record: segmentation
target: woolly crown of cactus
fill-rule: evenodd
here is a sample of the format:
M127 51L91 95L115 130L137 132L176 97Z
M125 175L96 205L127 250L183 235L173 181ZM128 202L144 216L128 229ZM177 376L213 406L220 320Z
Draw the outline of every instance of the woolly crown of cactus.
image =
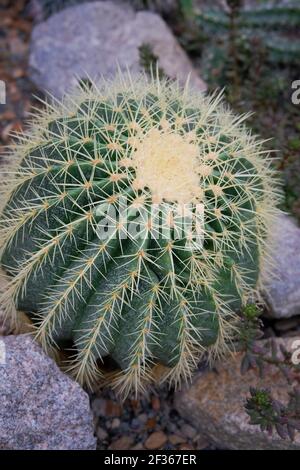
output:
M103 375L101 364L107 355L118 367L109 380L125 395L132 389L139 390L158 378L177 384L189 378L203 356L211 358L224 353L235 327L236 311L257 293L261 263L268 260L269 234L276 216L279 193L269 154L243 124L245 117L235 117L222 102L220 94L208 97L168 81L120 74L115 80L80 87L61 102L48 103L32 122L28 131L20 135L9 156L12 168L6 171L1 222L1 263L10 277L9 285L2 299L8 315L15 320L18 309L30 313L36 328L36 336L48 352L60 348L73 348L67 359L68 369L82 383L91 384ZM181 214L187 208L189 225Z

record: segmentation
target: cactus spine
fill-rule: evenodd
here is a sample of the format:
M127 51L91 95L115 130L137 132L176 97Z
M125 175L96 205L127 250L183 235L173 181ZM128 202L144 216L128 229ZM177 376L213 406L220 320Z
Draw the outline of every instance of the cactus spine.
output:
M256 293L259 280L259 265L266 260L269 246L267 238L277 211L276 207L279 195L269 155L243 125L245 117L235 117L222 103L220 94L209 98L164 80L119 75L114 81L82 87L59 103L47 104L33 122L29 131L20 136L10 155L12 168L6 177L1 220L1 263L10 276L9 287L1 300L12 319L16 308L30 313L36 326L36 335L47 351L72 345L73 354L68 360L68 368L81 383L92 384L101 374L101 363L106 355L112 357L119 368L110 380L126 395L131 389L137 391L153 380L159 367L161 378L175 384L189 378L203 354L211 358L223 353L235 327L236 310ZM188 204L192 217L198 204L205 210L202 226L203 244L187 230L178 235L178 208ZM134 228L139 213L139 231L130 231L121 216L120 203L125 197L128 202L127 217ZM150 216L154 203L160 208L158 219L163 222L167 235L160 233ZM106 219L106 238L99 237L99 229L104 227L102 210L105 205L117 216Z

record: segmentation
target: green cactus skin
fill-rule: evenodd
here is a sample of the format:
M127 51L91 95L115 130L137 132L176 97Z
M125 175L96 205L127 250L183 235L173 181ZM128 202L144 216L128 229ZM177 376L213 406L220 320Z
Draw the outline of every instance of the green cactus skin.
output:
M257 293L260 265L268 259L269 234L277 214L276 208L280 195L269 155L243 125L245 117L236 117L222 104L220 95L207 97L164 80L119 75L115 80L81 87L58 104L47 104L33 122L29 131L20 136L10 155L12 166L9 178L6 174L1 221L2 233L1 263L10 277L9 287L1 300L13 321L17 319L17 309L30 313L36 327L36 336L47 352L73 344L73 355L68 361L68 370L82 383L91 384L102 376L101 363L105 356L111 356L120 367L110 380L125 396L131 390L143 390L150 381L157 381L158 369L162 380L167 380L176 385L189 378L203 356L213 358L225 352L235 326L236 311ZM174 220L169 222L169 237L155 237L148 216L144 219L142 235L125 237L121 218L107 239L100 240L97 230L101 216L97 209L102 202L120 212L119 199L128 197L130 210L143 209L148 215L152 205L166 202L174 209L180 204L202 204L204 209L204 244L200 245L185 234L181 238L175 237Z

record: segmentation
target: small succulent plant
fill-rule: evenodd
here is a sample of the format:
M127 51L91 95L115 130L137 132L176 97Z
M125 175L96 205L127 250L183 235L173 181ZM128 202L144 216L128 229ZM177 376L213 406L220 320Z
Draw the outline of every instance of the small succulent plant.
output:
M91 384L103 374L101 364L108 355L118 367L109 380L125 395L132 389L139 391L152 381L167 380L176 385L183 379L188 379L202 357L213 358L224 353L235 327L238 309L255 296L260 283L260 265L268 262L272 228L277 212L276 208L280 194L272 166L272 160L260 141L249 132L243 123L245 116L237 117L223 104L221 94L206 96L163 79L119 75L114 80L80 86L60 103L54 102L46 104L10 152L9 159L12 164L5 177L1 222L1 263L10 277L9 287L1 299L12 320L18 317L17 309L28 312L36 327L36 336L47 351L72 347L73 353L68 355L68 368L81 383Z
M240 374L245 375L249 370L256 371L261 379L265 379L270 371L270 367L277 371L286 382L287 395L284 403L273 397L273 392L277 392L278 383L276 381L274 390L250 387L249 394L244 403L244 408L249 417L249 424L259 426L262 432L267 432L271 437L274 432L282 439L295 440L296 432L300 430L300 391L298 383L300 368L298 361L298 351L282 339L272 337L268 339L261 340L264 335L263 328L263 323L259 317L264 312L257 305L249 303L240 310L241 319L236 336L235 350L239 350L244 353L241 363Z
M284 404L273 398L270 391L265 389L257 389L250 387L250 395L247 399L245 406L245 410L250 419L250 424L255 425L259 425L262 431L267 431L269 435L272 435L275 430L281 439L289 439L294 442L296 432L300 430L300 391L298 387L291 390L288 404Z

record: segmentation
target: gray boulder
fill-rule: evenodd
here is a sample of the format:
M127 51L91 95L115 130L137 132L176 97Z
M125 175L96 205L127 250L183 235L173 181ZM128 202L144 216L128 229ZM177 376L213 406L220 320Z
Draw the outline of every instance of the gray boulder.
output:
M96 449L96 440L93 433L93 420L89 404L89 397L78 384L62 373L54 362L44 354L40 347L28 335L20 335L0 337L0 449L25 450L76 450Z
M199 77L193 68L192 64L166 24L159 15L151 12L136 12L128 5L120 5L107 1L103 2L99 1L80 5L68 8L52 16L46 21L35 26L32 35L30 61L31 75L32 79L39 88L51 92L55 97L60 97L67 90L76 84L78 78L90 77L95 80L100 76L112 77L119 66L123 70L129 69L133 74L140 71L139 47L146 44L151 46L153 53L159 60L159 65L170 78L178 78L183 84L189 75L191 85L201 91L206 90L206 85Z
M263 274L265 278L265 285L264 294L269 305L270 315L274 318L288 318L295 315L300 315L300 229L293 220L292 218L283 214L279 218L274 235L274 248L272 254L274 269L272 279L268 280L268 276Z

